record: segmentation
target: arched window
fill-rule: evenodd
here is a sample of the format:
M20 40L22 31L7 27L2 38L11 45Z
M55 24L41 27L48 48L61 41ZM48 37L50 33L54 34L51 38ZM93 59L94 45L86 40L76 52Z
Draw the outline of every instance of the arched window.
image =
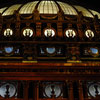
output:
M55 31L52 29L45 29L44 34L46 37L54 37L55 35Z
M94 36L94 32L93 31L88 29L88 30L85 31L85 34L87 38L93 38Z
M96 97L98 95L100 95L100 83L93 83L88 86L89 96Z
M60 85L55 83L53 83L45 85L44 90L44 97L52 98L50 97L54 96L57 98L60 97L62 93L62 89Z
M65 34L68 38L72 37L70 38L74 38L76 35L75 31L73 29L70 29L66 30Z
M13 52L13 47L4 47L5 54L6 53L8 53L9 54Z
M7 30L6 28L4 32L4 36L8 37L6 36L12 36L13 34L13 30L9 28Z
M91 53L95 54L99 54L97 53L99 52L97 48L90 48Z
M9 93L9 97L13 97L16 93L16 86L11 83L5 83L1 85L0 88L0 94L3 98L4 97L8 94L6 93Z
M91 55L95 57L99 56L99 49L95 47L91 47L90 50Z
M29 28L27 28L23 30L23 36L24 36L27 37L25 36L32 37L33 35L33 30Z
M56 50L55 47L47 47L46 50L48 54L52 54L55 53Z

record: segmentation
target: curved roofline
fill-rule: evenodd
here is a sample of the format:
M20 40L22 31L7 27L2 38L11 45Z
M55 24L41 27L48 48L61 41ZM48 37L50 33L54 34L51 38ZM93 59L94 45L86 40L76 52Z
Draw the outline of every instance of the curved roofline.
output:
M92 17L93 16L94 19L95 15L98 15L99 16L100 13L94 10L95 12L97 12L98 14L95 13L95 14L91 11L90 10L82 6L79 6L79 7L81 7L81 8L75 8L78 7L78 5L76 5L74 6L74 5L71 4L69 1L68 3L62 2L61 1L53 1L53 0L50 0L48 1L48 0L42 0L42 1L39 0L40 1L36 0L36 1L28 2L24 4L19 4L19 5L22 5L17 9L18 13L21 10L21 8L23 8L24 7L24 5L27 5L28 3L31 4L33 2L33 5L32 6L34 5L35 8L32 9L33 10L32 13L34 13L34 9L37 9L38 10L39 5L42 1L46 1L46 2L52 1L55 2L55 4L57 5L58 8L55 7L56 8L56 12L57 12L57 9L59 9L59 11L63 11L63 13L65 14L65 12L68 10L68 14L67 15L76 15L74 14L74 9L76 11L77 15L79 14L79 13L82 9L81 8L85 9L87 12L83 14L83 12L82 12L83 16L85 16L85 17ZM2 12L2 16L6 16L6 15L3 15L11 7L18 4L14 4L14 5L12 5L12 6L8 7ZM61 6L62 6L62 4L61 5L59 4L60 2L66 4L63 6L65 10L65 12L64 11ZM57 14L57 13L54 13L52 12L55 9L52 7L52 10L50 14ZM26 13L25 14L29 14L29 13L27 13L28 9L30 5L29 5L28 8L26 8ZM43 13L40 13L40 14L49 14L49 12L47 11L48 13L43 12ZM51 3L49 6L50 7L51 4L53 7L54 5L52 5L52 2ZM65 8L67 8L67 4L69 8L68 9L65 9ZM7 15L8 16L11 14ZM77 6L75 7L75 6ZM72 7L70 8L70 7ZM50 10L50 8L49 9ZM13 14L15 14L13 13ZM37 2L36 1L37 1ZM35 2L36 2L36 3ZM58 2L59 2L59 3ZM49 4L49 3L48 3ZM40 5L41 6L41 5ZM48 7L48 6L47 7ZM78 9L79 9L79 10ZM24 11L23 11L24 12ZM30 13L31 14L31 13ZM88 13L88 14L87 14ZM99 18L100 18L100 17Z
M9 7L8 7L2 12L2 16L3 14Z

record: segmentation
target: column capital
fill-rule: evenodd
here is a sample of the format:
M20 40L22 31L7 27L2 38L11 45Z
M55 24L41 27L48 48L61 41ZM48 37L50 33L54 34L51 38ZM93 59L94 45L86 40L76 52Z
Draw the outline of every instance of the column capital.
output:
M79 80L78 82L79 88L81 87L82 88L83 81Z

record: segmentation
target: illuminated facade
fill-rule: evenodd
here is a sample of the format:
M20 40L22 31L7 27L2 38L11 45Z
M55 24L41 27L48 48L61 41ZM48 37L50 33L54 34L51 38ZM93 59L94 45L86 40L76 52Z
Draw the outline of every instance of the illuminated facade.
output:
M13 5L9 7L0 8L0 100L55 100L53 99L60 100L100 100L100 22L100 13L96 12L96 11L79 6L73 5L59 1L34 1L24 4L19 4Z

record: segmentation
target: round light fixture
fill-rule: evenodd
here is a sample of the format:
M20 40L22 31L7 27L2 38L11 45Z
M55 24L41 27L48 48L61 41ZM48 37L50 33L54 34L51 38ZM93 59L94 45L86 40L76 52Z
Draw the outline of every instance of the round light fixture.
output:
M9 28L7 29L5 29L4 32L4 36L8 37L6 36L12 36L13 34L13 30Z
M24 36L27 37L25 36L32 37L33 35L33 30L29 28L27 28L23 30L23 36Z
M69 37L73 38L77 35L76 34L74 30L72 29L68 29L68 31L67 29L65 33L68 38L71 38Z
M54 37L55 35L55 31L52 29L45 29L44 34L46 37Z
M94 36L94 32L93 31L88 29L89 30L86 30L85 34L87 38L93 38Z

